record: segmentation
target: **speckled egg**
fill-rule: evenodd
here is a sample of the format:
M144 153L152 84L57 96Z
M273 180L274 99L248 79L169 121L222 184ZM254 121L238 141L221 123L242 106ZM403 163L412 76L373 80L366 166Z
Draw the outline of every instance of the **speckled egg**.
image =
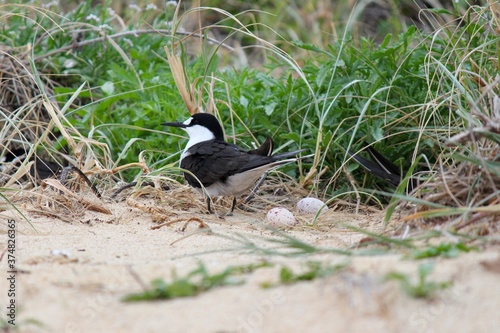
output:
M323 213L327 211L328 207L320 200L316 198L307 197L302 199L297 203L297 211L302 214L316 214L320 209L322 214Z
M268 211L266 218L269 224L270 224L276 227L291 226L293 226L297 224L296 220L294 216L290 211L285 208L281 207L275 207Z

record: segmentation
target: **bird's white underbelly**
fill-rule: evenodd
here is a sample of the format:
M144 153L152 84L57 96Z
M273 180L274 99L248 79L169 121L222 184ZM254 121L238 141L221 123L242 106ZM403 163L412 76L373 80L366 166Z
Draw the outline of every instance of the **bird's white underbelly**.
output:
M264 165L264 166L231 176L227 178L226 182L216 182L206 188L207 193L211 196L233 196L237 197L242 195L249 191L254 185L264 172L273 167L273 165Z
M286 160L277 161L263 166L230 176L226 180L226 182L218 181L207 187L205 187L205 192L202 188L197 188L198 191L208 193L209 197L222 196L232 196L237 197L247 193L261 176L265 172L278 166L292 162L296 160L294 157Z

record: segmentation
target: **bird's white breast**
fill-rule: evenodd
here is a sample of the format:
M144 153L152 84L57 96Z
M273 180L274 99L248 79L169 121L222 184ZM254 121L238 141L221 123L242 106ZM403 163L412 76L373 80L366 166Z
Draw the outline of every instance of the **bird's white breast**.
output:
M189 134L189 140L181 156L180 162L184 157L189 156L188 149L201 142L207 141L215 139L214 134L210 130L203 126L197 125L189 127L183 129Z

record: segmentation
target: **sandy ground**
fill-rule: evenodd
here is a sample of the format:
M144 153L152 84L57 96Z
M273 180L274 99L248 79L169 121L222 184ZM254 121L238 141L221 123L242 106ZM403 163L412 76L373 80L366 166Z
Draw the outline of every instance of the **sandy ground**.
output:
M72 223L31 211L33 202L21 206L35 227L36 232L17 214L11 211L0 212L0 249L7 248L7 219L14 218L17 222L16 265L19 272L16 277L17 307L16 327L22 332L291 332L497 332L500 324L500 247L491 246L483 251L463 254L454 259L437 258L430 280L452 281L452 287L439 293L431 300L412 298L402 291L397 281L384 281L386 273L397 271L409 274L415 279L419 261L405 260L401 253L372 256L348 256L329 254L296 257L272 256L245 249L235 236L242 236L266 248L276 246L265 239L280 237L263 225L264 213L236 212L234 216L223 219L202 214L197 206L186 212L178 212L177 217L185 220L195 215L209 225L211 232L200 232L194 223L181 232L182 223L151 230L154 225L150 215L123 202L104 204L113 215L87 211ZM257 263L268 260L274 267L259 269L243 276L244 284L217 288L195 297L161 301L127 303L120 301L124 295L142 290L141 281L147 284L155 278L171 279L173 268L180 277L203 262L211 272L220 272L230 265ZM316 246L350 248L364 236L343 229L339 223L348 223L372 230L381 230L382 214L348 214L331 209L322 220L322 228L299 227L284 232ZM347 268L329 277L266 289L260 287L261 282L277 282L279 267L284 265L300 271L308 259L331 264L347 263ZM2 319L6 312L5 301L8 287L6 255L0 262L2 274L0 281Z

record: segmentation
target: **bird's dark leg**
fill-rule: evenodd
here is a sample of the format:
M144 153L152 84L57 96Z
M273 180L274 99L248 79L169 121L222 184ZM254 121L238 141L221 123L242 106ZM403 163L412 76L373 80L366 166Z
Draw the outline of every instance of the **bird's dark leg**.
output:
M208 214L212 214L214 212L211 209L211 200L210 196L207 196L207 204Z
M226 215L231 216L233 215L234 208L235 210L236 202L237 202L236 197L233 197L232 206L230 212Z
M262 185L266 178L268 174L266 171L261 177L258 182L254 187L251 192L244 201L243 203L245 204L249 202L254 196L261 185Z

